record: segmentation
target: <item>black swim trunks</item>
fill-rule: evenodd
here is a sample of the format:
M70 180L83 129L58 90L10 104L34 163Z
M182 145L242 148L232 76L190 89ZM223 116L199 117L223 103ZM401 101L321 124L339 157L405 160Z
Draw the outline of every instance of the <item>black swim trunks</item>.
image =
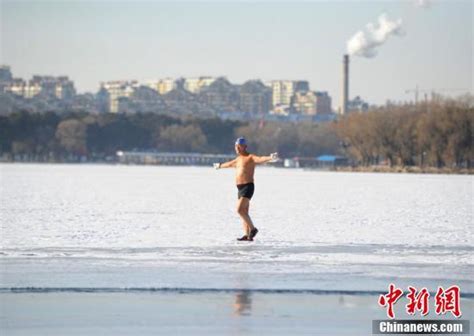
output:
M252 182L244 184L239 184L237 185L238 191L238 199L242 198L240 197L245 197L249 199L251 199L254 193L254 188L255 190L254 183Z

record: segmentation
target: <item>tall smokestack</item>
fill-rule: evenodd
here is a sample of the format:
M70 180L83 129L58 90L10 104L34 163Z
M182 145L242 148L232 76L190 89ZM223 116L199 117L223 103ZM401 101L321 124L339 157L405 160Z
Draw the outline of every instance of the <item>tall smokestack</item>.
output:
M341 112L343 115L347 114L348 110L349 90L349 56L350 55L346 54L343 57L343 80L342 97Z

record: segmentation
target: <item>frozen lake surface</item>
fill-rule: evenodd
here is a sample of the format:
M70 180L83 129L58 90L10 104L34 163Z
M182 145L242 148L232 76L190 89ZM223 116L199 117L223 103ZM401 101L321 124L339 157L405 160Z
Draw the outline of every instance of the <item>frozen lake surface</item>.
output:
M0 191L1 238L0 243L0 288L38 287L71 288L122 288L257 289L268 289L348 291L383 291L391 280L399 286L411 285L426 286L433 292L438 285L459 284L463 293L473 293L473 176L348 173L319 172L258 167L256 174L256 191L251 203L251 215L260 232L253 243L235 241L242 233L241 223L235 211L236 191L232 169L216 171L209 167L166 167L144 166L2 164Z

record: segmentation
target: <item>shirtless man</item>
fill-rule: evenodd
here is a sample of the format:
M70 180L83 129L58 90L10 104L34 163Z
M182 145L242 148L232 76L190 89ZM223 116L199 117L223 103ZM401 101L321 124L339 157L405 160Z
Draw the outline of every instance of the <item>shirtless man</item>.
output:
M237 211L243 222L244 236L236 240L242 241L253 241L253 239L258 232L258 229L254 226L249 214L249 204L254 192L254 173L256 164L262 164L268 162L274 162L278 160L278 153L273 153L269 156L257 156L247 152L247 144L245 138L240 137L235 141L235 151L238 156L233 160L223 163L215 163L214 166L215 169L236 167L236 182L238 193Z

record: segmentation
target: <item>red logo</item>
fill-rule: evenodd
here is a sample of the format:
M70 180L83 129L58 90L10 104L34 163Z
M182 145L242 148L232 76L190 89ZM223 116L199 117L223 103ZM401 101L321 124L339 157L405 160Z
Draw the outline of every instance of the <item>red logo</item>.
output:
M453 285L445 290L443 287L439 286L434 298L436 307L435 311L437 315L446 314L447 312L451 312L458 319L462 314L460 306L460 299L461 295L459 286ZM405 307L407 314L413 315L418 311L423 316L429 315L429 302L430 294L427 288L423 287L419 292L415 287L408 286L408 292L406 296L408 302ZM384 295L380 295L378 300L379 306L386 307L387 315L390 319L395 319L394 306L404 293L402 289L398 288L392 283L388 286L388 293Z

